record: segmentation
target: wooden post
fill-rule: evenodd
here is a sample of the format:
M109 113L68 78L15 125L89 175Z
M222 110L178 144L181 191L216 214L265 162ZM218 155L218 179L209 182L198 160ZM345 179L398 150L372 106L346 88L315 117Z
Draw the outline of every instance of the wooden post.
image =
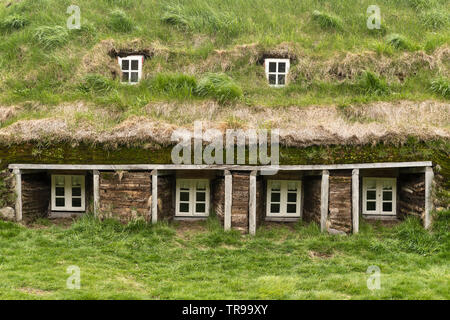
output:
M433 183L434 175L432 167L426 167L425 172L425 203L424 222L424 227L428 230L431 225L431 212L433 209L432 188Z
M256 187L256 183L257 171L252 171L250 175L249 188L249 231L250 235L255 235L256 231L256 194L257 192Z
M97 170L93 170L93 187L94 207L94 216L97 217L98 217L100 205L100 198L99 185L100 187L99 178L99 171Z
M158 205L158 171L154 169L151 173L152 177L152 201L151 206L152 204L151 212L151 216L152 224L156 224L158 220L158 211L157 213Z
M359 232L359 169L353 169L352 174L352 215L353 233L355 234Z
M225 173L225 199L224 226L224 230L230 230L231 228L231 223L232 201L232 176L230 171L226 170Z
M20 169L14 169L13 172L15 175L15 182L16 180L15 186L16 202L15 207L16 221L22 221L22 184L21 173Z
M321 192L321 216L320 220L321 232L325 232L327 229L327 221L329 202L329 172L328 170L324 170L322 171Z

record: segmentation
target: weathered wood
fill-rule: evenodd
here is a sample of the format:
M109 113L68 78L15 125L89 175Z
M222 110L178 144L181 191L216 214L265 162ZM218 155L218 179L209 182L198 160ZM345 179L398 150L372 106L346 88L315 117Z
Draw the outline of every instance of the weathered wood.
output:
M433 181L434 177L434 173L432 167L427 167L425 173L425 205L424 222L424 226L426 229L430 228L431 224L431 211L433 210L432 191Z
M224 226L224 230L230 230L231 228L231 221L232 199L233 195L232 192L233 188L232 183L232 177L231 172L227 171L225 173L225 199Z
M302 219L307 222L313 222L320 223L320 217L321 213L320 209L321 203L321 178L318 176L305 176L302 182L302 186L304 197L304 201L303 214Z
M100 178L99 171L97 170L93 170L93 190L94 210L94 214L97 218L98 217L100 205Z
M250 175L249 194L249 232L251 235L255 235L256 231L256 208L257 192L256 185L257 171L252 171Z
M158 220L158 200L157 202L158 196L158 171L154 169L151 173L152 179L152 197L151 212L151 216L152 224L156 224Z
M353 233L355 234L359 232L359 169L353 169L352 174L352 223Z
M22 185L21 170L19 169L14 169L13 172L15 175L16 182L15 183L16 205L15 203L16 219L18 221L22 221Z
M324 170L322 171L321 192L321 215L320 220L321 232L325 232L327 228L327 223L329 195L329 172L328 170Z
M352 171L338 171L329 176L329 192L328 207L327 228L328 230L332 229L338 231L348 233L352 230Z

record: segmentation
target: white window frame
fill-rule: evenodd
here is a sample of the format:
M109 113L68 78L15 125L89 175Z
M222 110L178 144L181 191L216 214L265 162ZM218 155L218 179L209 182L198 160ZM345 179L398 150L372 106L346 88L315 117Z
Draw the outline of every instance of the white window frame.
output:
M121 72L120 77L122 83L126 83L134 85L135 84L139 83L142 77L142 71L143 67L144 57L143 55L129 55L131 56L122 57L118 57L118 61L120 68ZM131 61L137 60L138 62L138 71L137 69L138 77L138 81L136 82L131 82ZM129 75L128 76L128 81L124 81L123 79L123 75L124 71L122 68L123 61L125 61L126 60L129 62L128 67L129 65L129 69L124 72L128 71Z
M210 181L207 179L176 179L176 206L175 215L182 217L205 217L209 216L210 204ZM205 191L205 213L196 213L196 204L197 203L196 199L197 183L205 183L206 186ZM180 201L180 188L182 183L186 183L189 184L189 212L180 212L180 202L184 201Z
M287 85L288 81L288 76L290 68L290 59L266 58L268 59L265 59L265 69L266 77L268 82L271 87L283 87ZM278 71L279 65L279 63L285 63L286 65L285 72L280 72ZM269 67L270 63L276 63L276 72L271 72L269 71ZM270 84L269 81L269 76L271 75L275 75L276 77L276 84ZM285 83L283 84L279 84L278 81L278 76L280 75L284 75L285 77Z
M363 202L362 206L364 215L396 216L396 209L397 187L397 178L389 178L367 177L363 177ZM392 202L392 211L383 211L383 187L383 183L388 181L392 183L392 201L384 201L385 202ZM369 181L376 181L376 201L375 199L376 205L376 210L367 210L367 195L368 185Z
M267 217L301 217L301 201L302 185L302 181L298 180L267 180L266 214ZM288 187L288 183L297 183L296 213L287 213L287 208L288 200L287 202ZM280 213L271 213L271 194L272 186L275 182L280 184Z
M73 175L55 174L51 176L51 211L64 211L81 212L85 211L85 175ZM81 207L72 207L72 177L81 177L81 196L75 198L81 198ZM56 194L56 185L55 183L56 177L64 177L65 181L64 190L65 207L56 206L56 198L60 198Z

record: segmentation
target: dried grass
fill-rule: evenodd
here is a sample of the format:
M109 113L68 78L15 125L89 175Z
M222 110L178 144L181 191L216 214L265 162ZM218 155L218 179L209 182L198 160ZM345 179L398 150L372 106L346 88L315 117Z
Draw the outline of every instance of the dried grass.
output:
M76 123L74 118L77 113L89 110L87 106L79 105L77 112L67 106L55 110L56 118L20 121L0 130L0 142L5 143L22 143L28 141L61 141L93 143L103 143L114 147L118 145L139 145L149 148L157 148L171 144L170 138L173 131L180 127L192 130L194 121L202 119L204 128L216 128L223 132L228 128L233 128L234 124L229 121L230 117L238 120L241 128L280 128L281 134L280 140L284 146L303 147L313 145L331 145L338 144L361 145L385 142L400 144L412 136L421 140L450 139L450 104L436 101L414 102L409 101L379 102L361 106L350 106L343 109L335 106L325 107L312 106L307 108L290 107L286 108L271 108L240 106L221 106L213 102L189 106L190 116L185 114L187 104L169 104L165 103L148 105L145 109L146 116L133 116L108 130L89 122Z
M17 107L13 106L9 107L1 107L0 105L0 125L2 124L9 119L13 117L17 114Z

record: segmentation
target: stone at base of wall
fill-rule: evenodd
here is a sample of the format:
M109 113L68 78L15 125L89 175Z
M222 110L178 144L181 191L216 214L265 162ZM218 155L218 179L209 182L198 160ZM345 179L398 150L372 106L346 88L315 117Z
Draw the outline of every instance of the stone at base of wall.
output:
M0 210L0 218L9 221L15 221L15 211L13 208L9 207L5 207L1 209Z
M331 228L328 228L328 233L334 235L347 235L347 233L343 231Z

